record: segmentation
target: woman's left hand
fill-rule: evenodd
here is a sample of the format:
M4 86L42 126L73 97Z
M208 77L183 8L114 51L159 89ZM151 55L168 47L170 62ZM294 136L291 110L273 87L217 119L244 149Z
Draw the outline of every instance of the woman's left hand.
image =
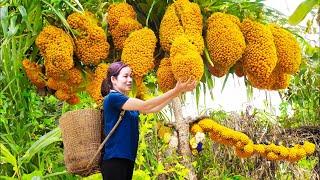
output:
M175 87L174 89L178 91L180 93L191 91L197 86L197 81L192 79L192 78L187 79L189 80L182 82L184 81L179 81L177 82Z

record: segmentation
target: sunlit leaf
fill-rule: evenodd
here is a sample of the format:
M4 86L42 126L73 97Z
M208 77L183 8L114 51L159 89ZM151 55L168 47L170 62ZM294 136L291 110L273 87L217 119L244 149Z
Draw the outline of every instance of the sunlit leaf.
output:
M146 171L140 170L136 170L133 172L133 176L132 179L135 180L149 180L151 179L149 175L148 175Z
M300 4L289 18L288 21L291 25L296 25L300 23L312 9L317 3L320 4L318 0L306 0Z
M48 133L44 135L29 148L24 155L20 160L21 160L21 164L25 162L28 162L35 154L39 152L44 148L53 143L59 141L61 141L61 132L60 128L56 128L54 129Z
M13 167L17 168L17 163L16 159L5 146L1 143L0 144L0 162L1 164L6 163L10 163Z

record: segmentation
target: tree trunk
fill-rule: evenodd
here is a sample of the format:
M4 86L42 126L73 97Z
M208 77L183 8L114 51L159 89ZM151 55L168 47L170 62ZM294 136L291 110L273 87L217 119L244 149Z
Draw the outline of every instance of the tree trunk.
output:
M191 163L191 158L192 156L191 151L189 145L189 126L188 121L184 120L182 115L182 111L181 102L179 98L178 97L173 99L173 109L176 122L176 129L178 133L179 147L179 151L183 158L183 165L189 169L189 179L192 180L196 180L197 178L195 171Z

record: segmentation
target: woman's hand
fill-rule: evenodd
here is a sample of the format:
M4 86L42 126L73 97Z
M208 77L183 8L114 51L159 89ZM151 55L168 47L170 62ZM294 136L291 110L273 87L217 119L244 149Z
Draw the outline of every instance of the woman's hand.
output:
M179 81L177 82L175 87L174 90L180 93L187 92L187 91L191 91L196 87L197 83L197 81L190 78L188 80L183 82L184 81Z

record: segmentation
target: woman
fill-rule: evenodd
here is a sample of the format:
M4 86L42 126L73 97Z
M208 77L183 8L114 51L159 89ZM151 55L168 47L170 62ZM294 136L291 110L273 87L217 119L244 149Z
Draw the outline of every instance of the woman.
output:
M158 112L174 98L178 96L181 93L193 90L196 86L196 82L189 80L185 82L177 82L175 88L155 98L145 101L134 98L129 98L127 95L131 89L132 83L132 79L131 75L132 71L129 67L121 62L115 62L110 65L108 70L107 77L102 83L101 90L102 95L105 96L103 105L104 109L104 133L107 135L118 120L121 110L125 110L125 113L121 122L110 138L106 143L104 149L101 168L103 179L112 180L120 180L131 179L132 177L134 166L134 162L136 157L138 145L138 138L139 134L138 129L138 119L139 113L147 113Z

